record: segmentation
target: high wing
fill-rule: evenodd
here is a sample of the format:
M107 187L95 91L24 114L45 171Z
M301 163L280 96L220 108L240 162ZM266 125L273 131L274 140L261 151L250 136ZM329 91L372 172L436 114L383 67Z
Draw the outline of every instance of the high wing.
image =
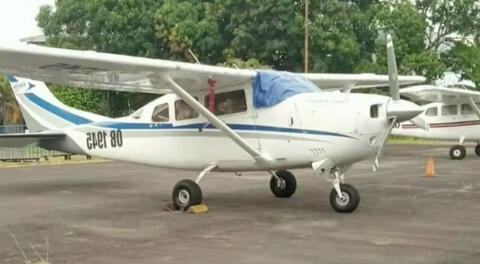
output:
M367 88L384 87L389 86L389 79L388 75L379 75L368 73L364 73L360 74L301 74L315 84L323 90L346 90ZM426 82L426 78L421 76L398 76L399 80L399 85L404 86L422 83Z
M53 132L49 132L45 133L44 132L40 133L22 133L6 134L0 135L0 146L5 147L14 147L14 148L27 146L36 143L40 140L54 140L61 139L65 137L65 133Z
M216 80L218 90L251 82L257 72L256 70L237 69L171 61L94 52L51 48L32 45L0 47L0 72L41 80L47 82L79 87L134 92L155 93L162 94L171 91L171 84L168 79L172 79L190 93L209 89L207 84L209 77ZM388 76L371 74L301 74L322 89L333 90L388 86ZM408 85L425 82L425 78L420 76L399 76L400 85Z
M400 89L400 94L415 101L440 102L447 104L469 103L471 99L475 102L480 102L480 92L465 89L451 88L440 87L431 85L421 85Z

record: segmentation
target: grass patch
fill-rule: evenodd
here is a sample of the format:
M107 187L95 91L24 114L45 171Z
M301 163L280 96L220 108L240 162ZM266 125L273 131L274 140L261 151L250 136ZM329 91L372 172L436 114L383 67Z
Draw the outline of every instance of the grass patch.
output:
M29 160L7 161L0 161L0 168L7 168L24 167L35 166L56 165L79 164L84 164L99 163L110 162L110 160L99 158L92 157L91 159L87 159L87 157L82 155L72 155L70 159L66 160L63 156L53 156L46 157L49 159L42 158L38 160Z
M410 137L402 136L397 136L393 135L395 136L390 136L390 137L388 141L389 144L399 144L418 145L436 145L440 143L439 141L427 139L423 139Z

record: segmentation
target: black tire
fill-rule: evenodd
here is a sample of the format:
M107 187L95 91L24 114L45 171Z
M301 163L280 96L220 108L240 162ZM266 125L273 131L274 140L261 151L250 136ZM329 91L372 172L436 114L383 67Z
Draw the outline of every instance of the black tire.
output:
M464 146L460 145L455 145L451 146L449 153L451 159L454 160L460 160L464 158L465 158L466 154L466 150Z
M475 148L475 152L477 156L480 156L480 144L477 144Z
M291 172L287 171L279 171L275 173L278 177L284 181L284 184L279 184L278 180L274 177L272 175L272 177L270 181L270 188L272 192L276 197L283 198L289 198L295 193L297 184L296 181L295 177Z
M358 191L352 185L346 184L340 184L340 188L343 194L346 198L346 201L342 201L338 196L336 191L334 187L332 190L330 196L330 203L334 210L340 213L350 213L354 211L358 206L360 202L360 196Z
M202 203L202 193L201 189L199 185L193 181L189 179L185 179L178 182L175 186L172 193L172 197L173 205L176 210L184 210L188 209L191 205L197 205Z

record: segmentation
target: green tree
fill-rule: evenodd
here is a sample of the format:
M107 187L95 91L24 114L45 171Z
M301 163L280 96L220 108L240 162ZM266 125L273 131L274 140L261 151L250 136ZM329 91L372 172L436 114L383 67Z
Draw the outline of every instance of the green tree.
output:
M0 125L15 124L21 124L23 121L21 112L11 88L7 80L6 76L1 75L0 78Z
M156 36L168 47L169 59L176 59L194 61L192 57L189 53L189 50L195 53L201 59L202 63L212 64L216 64L222 61L222 50L226 44L220 33L219 22L216 17L215 5L210 2L202 1L184 1L166 0L157 11L155 16L156 20Z
M472 80L475 84L476 88L480 90L480 47L478 44L468 45L460 42L455 44L455 46L450 53L446 59L448 61L448 65L456 72L461 74L464 79Z
M42 7L37 17L38 26L43 29L47 39L47 45L55 47L86 50L90 50L138 56L155 57L166 57L164 45L155 37L155 24L154 15L157 7L164 2L160 0L87 0L83 1L67 0L58 1L55 11L50 5ZM151 100L154 96L150 95L114 92L75 90L68 88L56 87L53 91L61 100L81 109L93 111L104 115L117 116L123 115ZM92 102L98 103L95 109Z

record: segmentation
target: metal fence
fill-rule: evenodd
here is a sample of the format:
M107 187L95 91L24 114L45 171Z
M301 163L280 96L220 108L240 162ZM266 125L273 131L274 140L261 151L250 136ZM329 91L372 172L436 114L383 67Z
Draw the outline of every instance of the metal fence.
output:
M12 148L0 147L0 161L14 161L33 160L48 159L48 157L57 156L65 156L65 158L69 158L70 154L56 151L52 151L37 147L37 146L32 145L21 148ZM25 125L5 125L0 127L0 134L25 133L27 129Z

